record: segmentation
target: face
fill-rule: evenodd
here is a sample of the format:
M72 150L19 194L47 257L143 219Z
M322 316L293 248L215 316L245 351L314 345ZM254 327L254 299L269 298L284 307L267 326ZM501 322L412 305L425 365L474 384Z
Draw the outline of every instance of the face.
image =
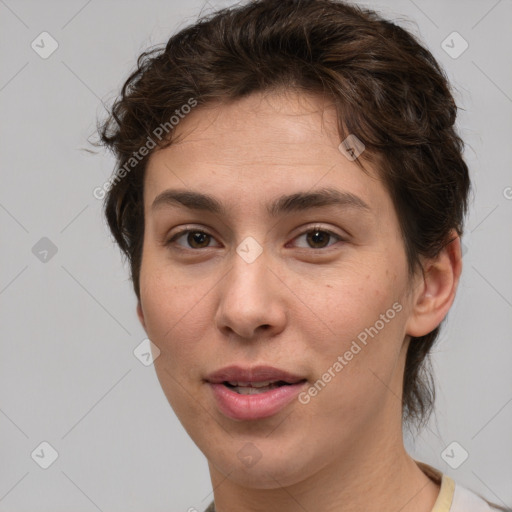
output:
M211 470L241 484L264 489L294 483L315 473L330 470L341 460L378 449L378 445L393 436L401 438L401 390L411 302L405 250L391 198L373 170L366 174L340 151L334 110L318 97L291 94L254 95L228 105L196 109L178 124L179 143L154 153L149 160L144 184L145 230L140 280L141 301L137 312L151 341L161 350L154 366L165 395L189 435L208 458ZM234 373L213 373L235 365Z

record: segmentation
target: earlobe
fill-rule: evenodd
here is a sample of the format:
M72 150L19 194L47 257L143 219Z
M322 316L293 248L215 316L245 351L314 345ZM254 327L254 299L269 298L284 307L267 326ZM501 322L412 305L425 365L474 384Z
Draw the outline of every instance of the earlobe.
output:
M144 330L146 330L146 328L143 311L142 310L141 302L139 301L138 300L136 309L137 311L137 315L142 326L143 326Z
M460 238L456 232L452 231L451 241L442 249L437 257L426 261L421 284L415 294L410 317L406 327L406 333L413 337L418 337L426 335L438 327L447 314L454 300L462 269L462 262Z

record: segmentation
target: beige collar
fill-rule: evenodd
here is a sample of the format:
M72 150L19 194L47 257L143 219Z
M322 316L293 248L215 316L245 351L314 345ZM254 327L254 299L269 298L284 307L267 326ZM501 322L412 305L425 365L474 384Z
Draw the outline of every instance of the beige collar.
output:
M415 460L415 462L426 475L438 485L440 485L440 491L433 508L431 512L449 512L453 499L455 487L455 483L453 479L437 470L437 469L423 462Z

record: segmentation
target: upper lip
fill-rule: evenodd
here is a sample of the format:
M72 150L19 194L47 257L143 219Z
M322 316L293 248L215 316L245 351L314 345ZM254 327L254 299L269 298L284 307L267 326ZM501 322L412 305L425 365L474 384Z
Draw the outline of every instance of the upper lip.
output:
M283 381L292 384L306 380L305 378L291 373L284 370L269 366L258 366L250 368L246 368L235 365L222 368L211 373L205 379L211 383L221 383L227 381L256 383L270 381Z

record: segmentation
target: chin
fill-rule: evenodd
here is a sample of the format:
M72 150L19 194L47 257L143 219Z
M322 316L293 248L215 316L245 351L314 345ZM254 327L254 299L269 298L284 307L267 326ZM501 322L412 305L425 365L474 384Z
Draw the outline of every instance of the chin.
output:
M222 448L211 446L203 452L207 457L210 470L214 469L233 482L242 486L255 489L274 489L299 483L311 473L320 469L310 457L302 439L295 444L289 440L286 444L277 438L273 440L269 438L250 441L232 440L229 445Z
M244 467L240 464L229 464L229 461L224 461L214 467L231 481L241 486L254 489L275 489L280 488L298 483L307 477L303 469L297 467L291 468L289 460L284 459L277 461L258 462L254 467Z

